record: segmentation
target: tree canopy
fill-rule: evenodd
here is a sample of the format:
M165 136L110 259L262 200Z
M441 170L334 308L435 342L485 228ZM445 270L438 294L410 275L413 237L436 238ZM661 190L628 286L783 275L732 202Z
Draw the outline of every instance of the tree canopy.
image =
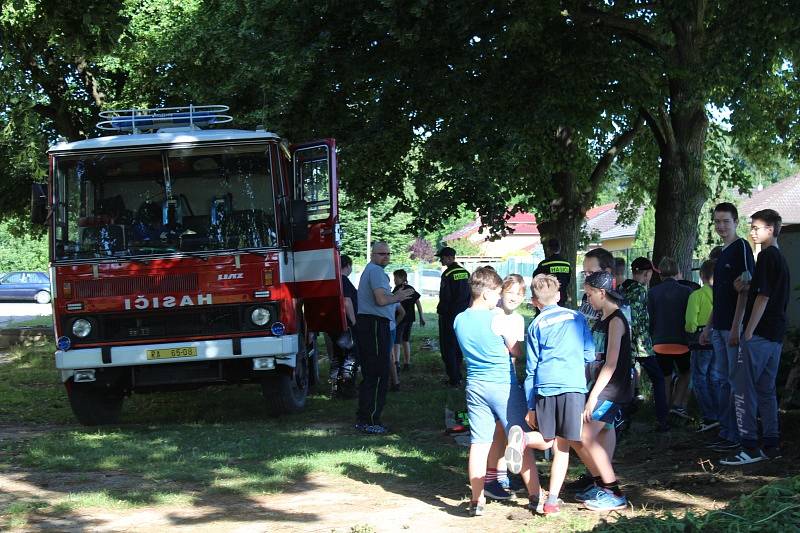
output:
M758 2L549 0L541 2L446 3L423 0L385 0L379 3L294 1L150 0L88 1L2 0L0 80L0 154L8 164L1 170L4 213L23 211L28 195L27 182L43 178L45 146L59 137L71 139L94 135L91 124L100 108L207 103L230 104L240 127L266 126L294 140L333 136L339 141L342 182L348 198L364 207L395 199L390 218L405 210L408 244L422 231L438 228L460 210L477 211L493 232L505 232L505 220L518 208L534 212L545 230L577 243L576 230L618 162L629 178L618 200L630 212L652 198L655 203L655 256L675 255L686 268L698 238L695 221L716 183L741 183L732 151L715 151L716 134L708 130L710 105L729 111L731 134L749 160L766 165L767 151L796 152L798 100L794 64L798 41L797 0ZM706 158L720 179L709 174Z

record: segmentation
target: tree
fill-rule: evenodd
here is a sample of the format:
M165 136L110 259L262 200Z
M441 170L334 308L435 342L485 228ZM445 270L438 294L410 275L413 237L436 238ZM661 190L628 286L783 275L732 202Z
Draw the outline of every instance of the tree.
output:
M427 263L432 262L436 259L434 255L435 251L429 242L423 237L417 237L412 243L409 248L410 256L411 260L427 262Z
M584 30L610 37L605 53L627 63L643 83L636 84L644 89L634 102L641 108L657 146L660 162L656 198L656 230L654 246L654 260L669 255L677 259L686 275L698 234L696 222L709 192L704 174L705 143L709 122L706 109L710 103L723 104L742 96L742 91L770 74L781 53L796 42L798 24L787 14L797 12L797 3L792 1L753 3L726 1L709 3L703 0L688 2L589 1L571 0L566 2L568 18Z
M104 54L114 47L125 26L122 1L65 0L61 1L43 0L22 2L2 0L0 4L0 105L0 155L6 163L0 171L0 217L22 215L29 201L31 181L43 181L46 176L46 151L49 144L60 138L75 140L92 135L97 114L107 96L107 92L124 81L115 78L116 70L111 63L104 62Z

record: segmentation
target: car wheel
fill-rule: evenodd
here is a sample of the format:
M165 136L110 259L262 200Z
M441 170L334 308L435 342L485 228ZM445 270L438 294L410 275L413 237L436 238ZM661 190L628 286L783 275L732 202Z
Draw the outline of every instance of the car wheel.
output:
M48 304L51 300L51 296L49 292L45 290L41 290L35 294L34 298L37 303L42 304Z

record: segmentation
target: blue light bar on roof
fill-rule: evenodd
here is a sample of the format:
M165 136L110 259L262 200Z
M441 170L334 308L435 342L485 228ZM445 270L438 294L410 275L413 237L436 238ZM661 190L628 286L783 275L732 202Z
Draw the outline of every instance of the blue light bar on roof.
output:
M100 113L101 117L107 119L97 124L98 128L103 130L124 131L136 133L142 130L154 130L170 127L184 127L199 128L232 121L232 117L223 113L229 110L228 106L219 105L197 106L191 105L184 107L135 109L106 111Z

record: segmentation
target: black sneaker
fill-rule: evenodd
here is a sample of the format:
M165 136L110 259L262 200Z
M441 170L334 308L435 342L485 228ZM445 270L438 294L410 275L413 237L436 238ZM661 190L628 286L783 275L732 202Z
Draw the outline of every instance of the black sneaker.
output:
M764 446L761 450L763 456L768 459L781 459L782 455L781 449L777 446Z
M728 452L732 450L737 450L740 446L738 443L732 442L725 439L722 439L707 446L707 447L714 451L722 453Z
M403 372L411 371L410 370L410 366L407 362L406 364L404 364L402 368Z
M565 484L565 489L571 492L582 492L595 485L594 478L588 472L584 472L579 478L569 483Z

